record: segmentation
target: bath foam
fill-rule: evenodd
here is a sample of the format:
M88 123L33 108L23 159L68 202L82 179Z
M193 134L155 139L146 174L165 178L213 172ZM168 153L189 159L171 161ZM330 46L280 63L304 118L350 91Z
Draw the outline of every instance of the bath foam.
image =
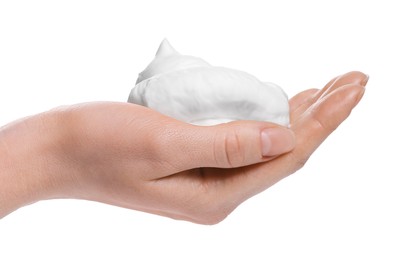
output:
M128 102L146 106L161 113L185 122L197 125L213 125L238 120L254 120L271 122L285 126L289 126L289 108L288 97L282 89L275 84L261 81L249 73L224 67L213 66L202 59L192 56L179 54L165 38L160 45L155 57L145 70L140 73L135 86L131 91Z

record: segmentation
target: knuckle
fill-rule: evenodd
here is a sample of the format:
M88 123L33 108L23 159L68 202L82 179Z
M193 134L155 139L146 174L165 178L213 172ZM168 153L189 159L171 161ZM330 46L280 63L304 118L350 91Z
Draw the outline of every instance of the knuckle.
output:
M323 111L322 111L320 106L315 106L311 111L311 116L315 130L321 132L330 132L334 131L337 127L336 125L332 124L328 117L323 116Z
M227 201L216 192L216 188L213 188L213 185L202 185L198 190L195 196L194 195L193 207L189 208L189 212L187 212L187 215L191 216L194 222L205 225L214 225L219 223L225 219L232 211L234 209L229 201Z
M195 219L197 223L205 225L214 225L219 223L223 221L231 212L224 207L223 208L221 203L215 203L211 202L210 204L200 208L194 215L194 219Z
M297 159L296 158L295 167L295 171L296 171L304 167L308 160L308 158L306 157L302 157Z
M237 167L242 165L245 159L240 138L237 131L233 130L217 137L216 145L215 150L220 152L215 154L217 158L215 159L219 165L228 167L232 168Z
M291 163L292 168L289 172L293 173L299 170L304 167L307 162L309 158L309 156L301 154L298 152L294 152L288 155L290 156L289 161L293 163Z
M236 167L241 165L241 164L244 160L244 155L241 146L240 140L238 134L234 131L232 131L232 133L227 135L226 139L225 150L229 165L232 167Z
M196 222L203 225L214 225L218 224L223 221L226 217L227 216L212 215L208 217L198 218L200 219Z

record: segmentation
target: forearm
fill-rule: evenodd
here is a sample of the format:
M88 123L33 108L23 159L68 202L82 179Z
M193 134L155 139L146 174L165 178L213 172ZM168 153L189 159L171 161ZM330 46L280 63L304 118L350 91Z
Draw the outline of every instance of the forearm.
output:
M22 119L0 128L0 218L21 207L35 202L41 200L57 197L61 195L58 191L62 186L64 175L61 166L61 144L60 123L57 115L53 112L46 113Z

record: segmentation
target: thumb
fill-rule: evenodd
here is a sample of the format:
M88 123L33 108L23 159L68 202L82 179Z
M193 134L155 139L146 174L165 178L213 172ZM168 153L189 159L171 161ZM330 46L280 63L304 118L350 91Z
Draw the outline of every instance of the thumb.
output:
M168 143L166 147L172 147L172 152L167 154L172 163L177 162L178 167L183 170L201 167L234 168L253 164L270 160L276 156L287 152L293 149L295 145L295 137L293 131L285 127L265 122L251 121L235 121L226 124L222 124L214 126L195 126L182 123L176 134L172 134L170 139L167 139Z

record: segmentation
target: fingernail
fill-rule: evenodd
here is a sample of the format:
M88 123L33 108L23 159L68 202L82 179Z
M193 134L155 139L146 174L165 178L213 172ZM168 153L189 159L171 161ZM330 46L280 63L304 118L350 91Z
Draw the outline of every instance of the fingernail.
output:
M295 138L292 130L284 128L280 128L274 127L276 128L269 128L265 129L261 132L262 154L264 156L273 156L281 154L289 151L293 149L295 145Z
M368 82L369 78L369 75L365 75L365 77L361 82L360 84L365 87Z

